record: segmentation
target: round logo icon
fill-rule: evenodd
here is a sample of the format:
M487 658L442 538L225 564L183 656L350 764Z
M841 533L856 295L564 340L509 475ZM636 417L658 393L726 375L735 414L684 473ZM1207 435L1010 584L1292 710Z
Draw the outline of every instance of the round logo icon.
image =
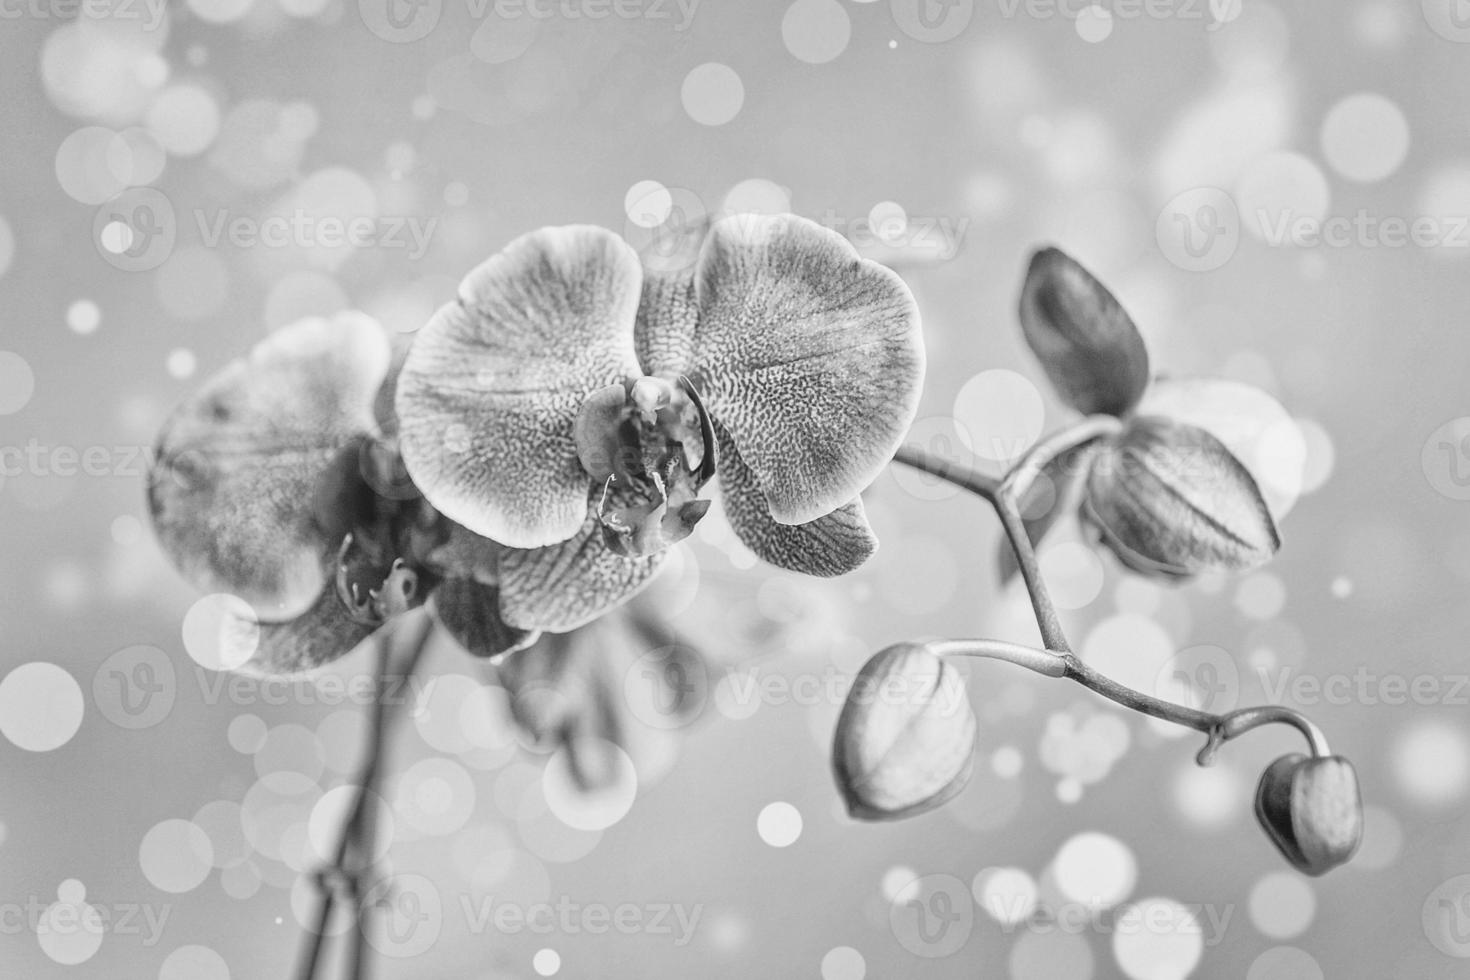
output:
M437 25L442 14L443 0L358 0L359 11L364 23L374 35L391 43L411 43L426 37Z
M1163 254L1174 265L1187 271L1206 272L1220 268L1232 258L1240 242L1240 223L1238 209L1229 194L1219 188L1201 187L1186 191L1172 198L1161 211L1156 222L1156 239Z
M907 36L924 43L943 43L956 37L968 27L974 12L974 0L890 0L891 15L897 25Z
M1458 958L1470 958L1470 873L1447 879L1430 893L1422 907L1422 925L1426 936L1434 947L1447 956Z
M102 258L114 267L127 272L147 271L158 267L171 255L176 241L177 225L174 208L168 198L152 187L135 187L122 192L100 206L94 215L93 228L93 242Z
M92 679L93 701L104 716L118 727L131 730L147 729L163 721L171 712L177 693L176 673L169 657L158 647L139 645L123 648L113 653L99 666Z
M1200 644L1181 649L1166 660L1155 677L1154 694L1158 698L1212 713L1220 713L1232 710L1238 702L1240 693L1239 671L1233 657L1224 648L1209 644Z
M689 648L676 645L651 650L636 659L624 675L624 696L634 716L651 727L666 730L681 728L691 723L701 715L708 702L710 691L710 677L704 661Z
M973 441L959 420L951 416L929 416L915 421L905 441L906 445L916 446L927 454L941 459L962 461L973 457L968 447ZM954 484L912 467L900 465L891 468L894 481L908 494L922 501L935 501L952 498L961 491Z
M1461 417L1449 421L1437 428L1426 441L1421 452L1421 466L1428 482L1440 494L1450 499L1463 501L1470 500L1470 417Z
M1456 43L1470 43L1470 0L1421 0L1422 13L1430 28L1441 37Z
M901 944L913 954L926 958L943 958L958 952L968 941L974 926L974 906L970 891L959 878L947 874L931 874L916 878L903 887L894 897L889 910L890 927Z
M411 958L427 952L437 941L443 926L443 907L440 893L429 879L417 874L398 874L379 879L362 899L364 911L370 913L376 909L383 913L368 931L368 941L380 954L393 958Z
M662 273L679 272L691 266L697 257L709 216L708 208L694 192L684 188L667 188L659 186L651 188L641 196L627 203L623 238L642 256L645 268Z

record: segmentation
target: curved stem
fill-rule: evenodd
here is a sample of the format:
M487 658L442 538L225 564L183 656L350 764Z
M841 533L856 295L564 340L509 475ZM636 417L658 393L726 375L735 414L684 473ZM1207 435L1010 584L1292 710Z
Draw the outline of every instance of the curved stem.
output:
M1109 415L1094 415L1086 418L1071 427L1058 431L1035 445L1023 455L1002 480L1001 495L1013 495L1017 501L1025 494L1045 466L1057 457L1089 442L1121 431L1123 424L1120 419Z
M906 445L900 447L894 456L894 460L967 490L987 500L993 500L1001 484L999 479L966 468L914 446Z
M1002 641L983 639L951 639L930 643L929 647L938 656L962 656L1000 660L1024 667L1037 673L1052 677L1063 677L1066 673L1067 657L1063 654L1049 650L1042 650Z
M1074 655L1068 655L1065 676L1108 699L1136 711L1206 733L1212 733L1221 720L1219 716L1159 699L1131 689L1097 672Z
M1331 752L1325 735L1317 725L1297 711L1278 705L1266 705L1247 708L1234 711L1218 719L1216 725L1208 733L1209 739L1195 759L1200 766L1210 765L1217 750L1226 742L1255 728L1274 723L1286 724L1299 730L1306 740L1312 756L1318 758L1329 756Z

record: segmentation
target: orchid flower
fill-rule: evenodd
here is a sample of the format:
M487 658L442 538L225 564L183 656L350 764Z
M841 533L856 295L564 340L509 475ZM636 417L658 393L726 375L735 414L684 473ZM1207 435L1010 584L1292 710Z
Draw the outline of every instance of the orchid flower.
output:
M499 563L500 611L506 623L525 630L568 631L626 600L654 575L668 546L687 536L710 506L699 492L717 473L730 526L760 558L814 576L843 574L864 562L877 547L858 496L891 459L916 412L924 360L917 309L905 284L889 269L861 258L842 236L799 217L739 215L714 223L687 260L645 269L633 249L608 230L587 226L542 229L519 238L465 277L457 298L418 332L399 378L396 400L402 455L414 483L436 510L470 531L507 547Z
M263 339L249 355L228 365L174 411L160 433L148 490L151 515L162 547L188 581L203 591L227 593L247 602L259 624L259 643L243 670L266 675L290 675L313 669L348 653L383 623L429 601L437 619L465 648L484 656L497 655L532 643L535 634L506 626L498 617L496 575L503 548L443 519L408 482L397 454L391 410L395 358L385 330L364 314L346 313L329 319L311 318L280 329Z

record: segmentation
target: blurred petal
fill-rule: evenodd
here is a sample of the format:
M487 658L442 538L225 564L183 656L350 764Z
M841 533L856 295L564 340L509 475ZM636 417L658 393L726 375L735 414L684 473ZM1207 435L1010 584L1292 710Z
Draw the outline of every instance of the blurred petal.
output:
M613 553L605 543L600 523L587 512L584 495L584 520L580 531L566 542L535 549L507 549L500 559L501 612L506 622L521 628L561 632L582 626L632 597L647 584L662 563L663 552L639 558L626 558Z
M448 579L436 589L429 601L430 612L435 618L466 651L475 657L493 658L528 646L536 640L537 633L508 626L501 617L498 587L466 579Z
M1097 442L1090 442L1054 457L1043 466L1041 473L1020 502L1022 520L1032 545L1038 547L1051 529L1066 515L1073 512L1080 500L1091 461L1099 449ZM997 548L997 564L1000 581L1006 582L1019 571L1014 549L1007 538L1002 535Z
M1135 323L1110 292L1075 260L1056 248L1045 248L1033 254L1022 289L1019 313L1024 336L1054 385L1069 404L1084 414L1106 413L1121 416L1134 409L1149 382L1149 356Z
M808 523L796 525L779 524L772 519L757 479L741 458L723 427L716 426L719 449L719 471L723 507L729 523L741 541L763 560L783 568L811 575L828 577L848 573L861 565L877 550L878 542L866 519L861 499L856 497L833 512Z
M796 216L737 215L716 223L702 248L696 282L700 318L694 332L692 377L714 419L725 426L763 490L772 516L783 524L803 524L833 512L855 498L891 459L916 413L924 367L918 310L903 280L883 266L861 259L842 235Z
M150 508L162 547L187 579L201 590L235 593L271 618L287 618L311 607L327 581L341 536L334 514L316 514L319 485L344 449L374 428L373 401L389 367L389 344L379 325L361 314L344 314L331 319L307 319L281 329L261 341L249 355L228 365L172 414L161 431L149 487Z
M240 668L241 672L266 677L288 676L307 672L345 656L374 631L375 627L356 622L337 598L335 587L328 585L309 609L295 618L284 622L263 622L258 625L259 641L254 655ZM239 623L237 628L252 629L251 625Z
M584 522L589 479L578 460L571 430L580 406L591 392L640 373L633 350L633 327L642 276L634 252L610 231L586 226L541 229L516 240L464 278L458 302L442 309L418 334L398 382L397 406L403 454L416 483L438 510L477 533L514 547L535 548L572 538Z
M1106 445L1093 464L1088 481L1085 505L1088 519L1102 532L1105 543L1132 569L1168 576L1189 575L1211 570L1236 571L1253 568L1269 560L1281 544L1275 526L1252 476L1221 442L1202 428L1146 415L1132 419L1121 437Z

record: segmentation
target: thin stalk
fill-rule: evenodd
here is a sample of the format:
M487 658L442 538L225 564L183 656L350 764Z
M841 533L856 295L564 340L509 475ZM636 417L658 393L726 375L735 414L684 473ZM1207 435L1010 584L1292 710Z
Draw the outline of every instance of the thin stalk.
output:
M404 677L413 673L430 637L434 623L427 615L421 615L410 632L401 622L380 631L374 638L376 656L374 664L375 694L366 736L364 757L350 783L358 789L351 811L344 818L331 862L310 877L319 894L316 914L304 942L304 949L296 975L301 980L316 980L328 927L341 892L346 892L354 910L354 938L346 964L346 977L358 980L363 976L365 932L360 903L362 877L371 866L376 828L376 808L368 804L379 784L391 716L389 697L396 654L406 651L403 667Z

